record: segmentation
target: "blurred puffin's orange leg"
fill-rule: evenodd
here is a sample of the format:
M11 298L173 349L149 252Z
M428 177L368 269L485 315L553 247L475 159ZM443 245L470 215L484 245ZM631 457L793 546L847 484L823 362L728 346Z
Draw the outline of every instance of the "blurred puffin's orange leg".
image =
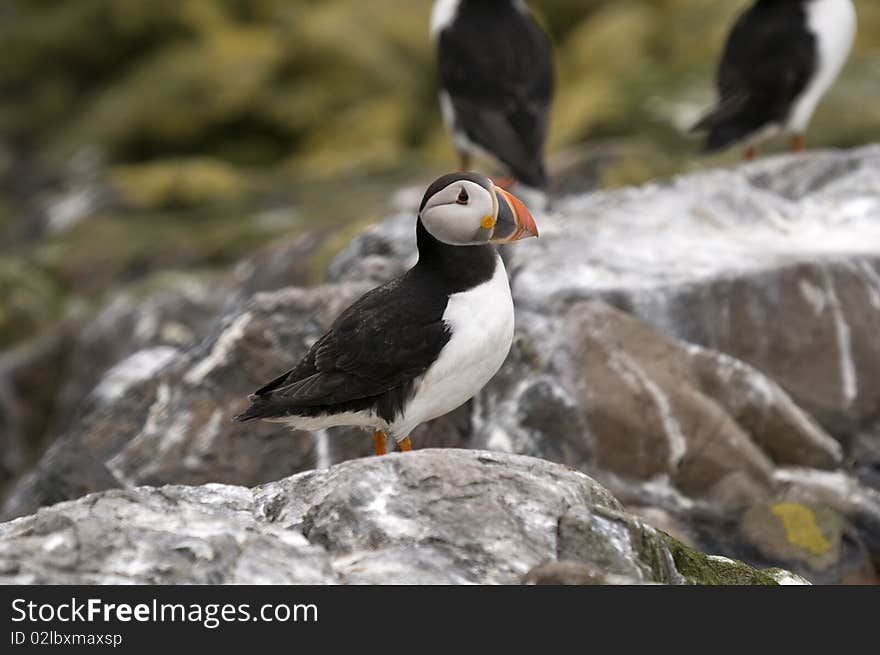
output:
M459 152L459 172L469 171L471 163L471 158L469 154L464 152Z
M805 138L802 134L798 134L793 136L792 141L792 147L795 152L804 152L806 149L806 145Z
M378 430L373 432L373 441L376 455L383 455L387 453L386 434L382 431Z
M501 188L501 189L508 190L516 183L516 179L512 176L495 176L490 178L494 185Z
M754 161L757 156L757 149L753 146L746 149L744 155L744 159L747 161Z
M398 442L398 447L399 451L403 452L412 450L412 445L409 437L408 436Z

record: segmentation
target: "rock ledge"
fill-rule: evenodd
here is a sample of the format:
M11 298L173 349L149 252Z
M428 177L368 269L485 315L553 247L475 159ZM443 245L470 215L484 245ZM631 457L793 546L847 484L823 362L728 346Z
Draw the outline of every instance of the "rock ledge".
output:
M349 461L321 471L310 471L251 489L225 485L142 487L102 492L40 510L35 514L0 525L0 582L21 584L200 583L373 583L377 584L562 583L771 584L804 580L780 570L758 570L730 559L699 553L624 511L613 495L587 475L540 459L482 451L429 450Z

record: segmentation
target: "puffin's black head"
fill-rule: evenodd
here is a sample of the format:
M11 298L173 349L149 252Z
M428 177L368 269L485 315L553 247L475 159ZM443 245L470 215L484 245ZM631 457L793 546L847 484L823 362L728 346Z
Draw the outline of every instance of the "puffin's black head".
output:
M437 179L428 188L420 205L419 216L426 230L437 240L452 245L479 245L489 243L505 243L538 235L538 229L532 216L523 203L510 193L494 185L488 177L472 172L459 172L445 175Z

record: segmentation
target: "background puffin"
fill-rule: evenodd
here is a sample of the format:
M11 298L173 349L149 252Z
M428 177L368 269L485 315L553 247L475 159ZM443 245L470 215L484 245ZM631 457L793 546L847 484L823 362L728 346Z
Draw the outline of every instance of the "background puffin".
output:
M386 453L386 433L393 437L402 451L411 449L408 433L422 422L441 416L469 400L495 375L508 354L514 331L514 310L505 266L492 243L504 243L538 235L535 223L527 208L511 194L495 186L487 177L473 173L452 173L439 178L428 187L420 206L417 222L418 263L402 276L365 294L343 312L296 366L250 395L252 405L234 420L264 419L286 423L297 429L312 430L345 425L373 429L376 454Z
M709 130L705 150L712 152L738 142L747 144L746 159L754 158L756 144L782 131L793 135L793 149L799 151L805 148L804 133L819 101L838 76L848 56L856 32L856 15L851 0L759 0L740 16L730 33L717 76L720 103L695 125L693 130Z
M440 103L443 117L460 157L460 170L469 170L471 155L478 150L497 160L508 169L515 181L543 191L548 181L543 157L554 80L552 49L549 41L522 0L437 0L434 5L430 23L431 36L435 40L440 88Z

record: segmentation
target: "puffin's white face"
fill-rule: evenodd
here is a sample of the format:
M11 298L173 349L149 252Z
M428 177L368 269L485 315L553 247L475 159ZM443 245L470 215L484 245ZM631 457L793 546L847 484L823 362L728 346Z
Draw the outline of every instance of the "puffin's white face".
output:
M485 176L472 173L460 173L442 176L430 186L423 201L419 215L427 231L439 241L452 245L479 245L491 242L502 243L539 235L534 220L522 202L507 192L497 187Z

